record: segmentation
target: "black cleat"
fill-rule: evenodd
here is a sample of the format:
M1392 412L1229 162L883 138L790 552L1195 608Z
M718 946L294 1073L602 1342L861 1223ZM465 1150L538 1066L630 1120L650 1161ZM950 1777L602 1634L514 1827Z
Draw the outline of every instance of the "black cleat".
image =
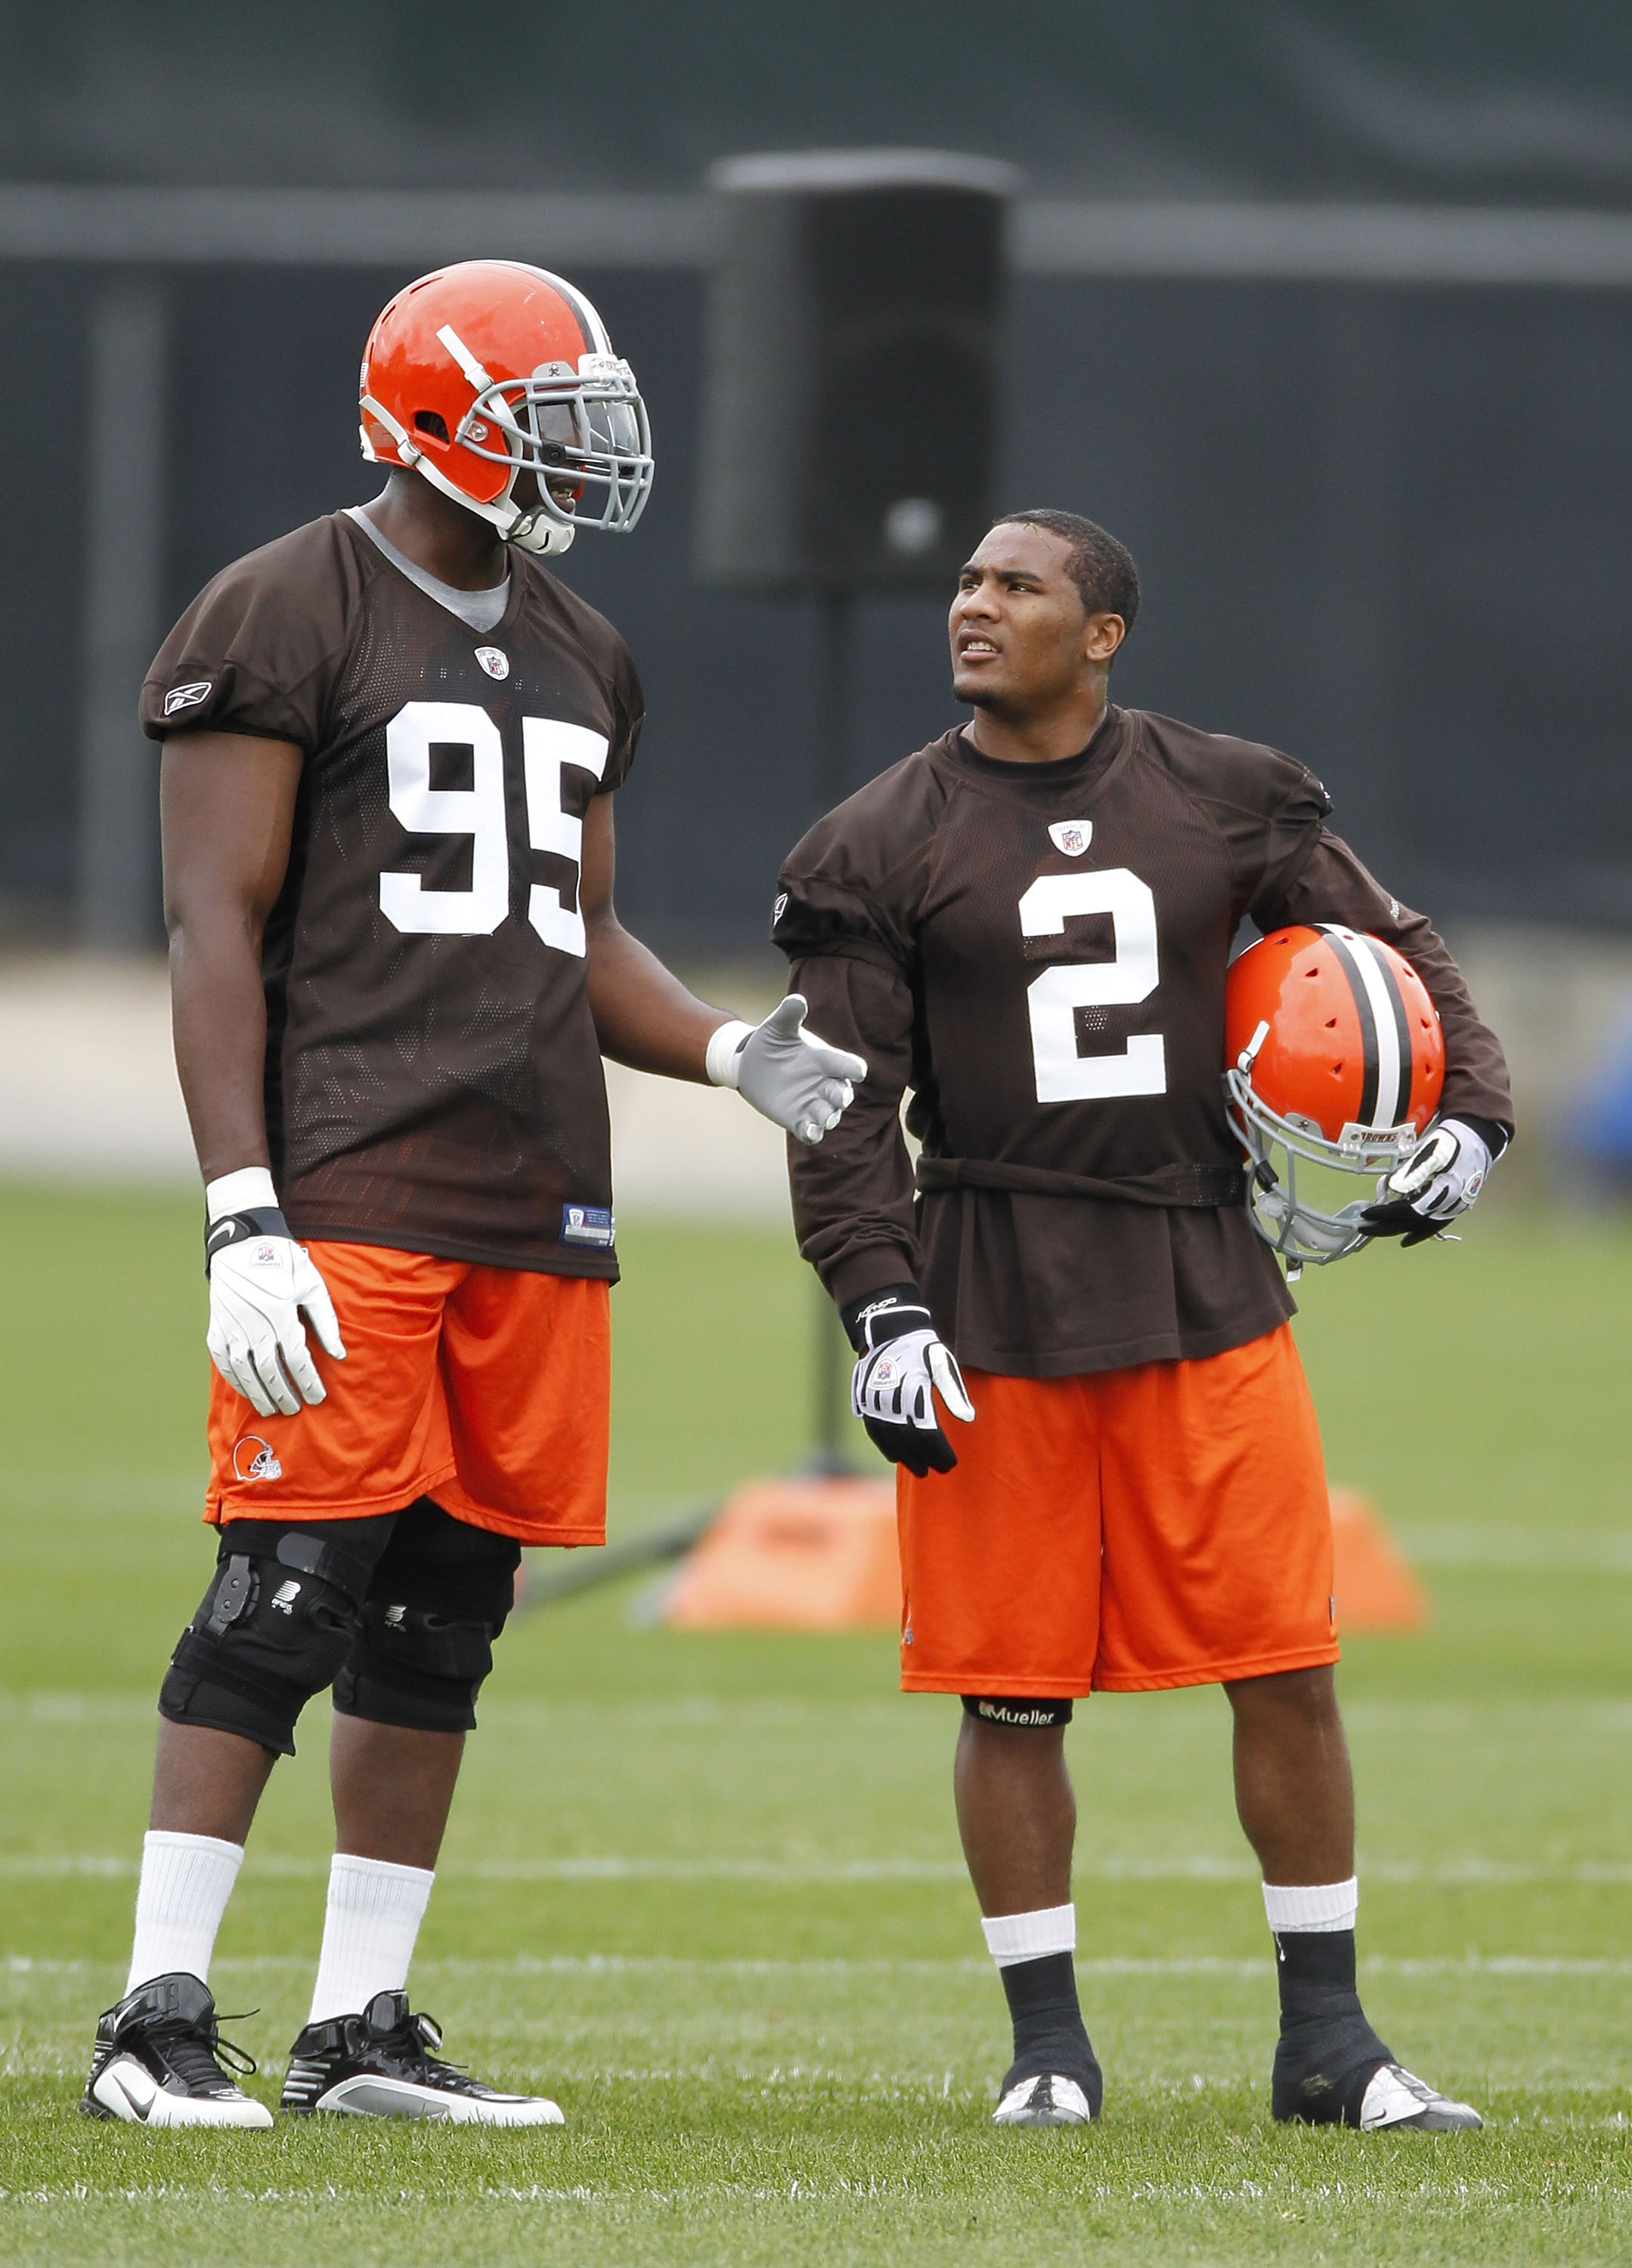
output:
M208 2125L252 2129L269 2128L274 2121L266 2105L242 2092L232 2074L254 2072L254 2060L220 2039L213 1998L202 1980L186 1972L173 1972L146 1982L99 2017L89 2080L79 2107L83 2115L163 2127Z
M280 2108L297 2116L321 2111L362 2117L419 2118L508 2126L548 2125L564 2123L562 2112L553 2101L496 2090L436 2056L443 2037L433 2019L410 2012L406 1992L386 1991L375 1995L363 2013L306 2025L292 2046Z

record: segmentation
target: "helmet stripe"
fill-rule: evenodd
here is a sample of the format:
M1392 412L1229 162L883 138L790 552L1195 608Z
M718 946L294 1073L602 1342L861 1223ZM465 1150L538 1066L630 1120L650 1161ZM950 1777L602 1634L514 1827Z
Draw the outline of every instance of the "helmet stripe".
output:
M1360 1122L1371 1129L1391 1129L1400 1122L1402 1046L1405 1036L1403 1010L1391 969L1366 937L1337 924L1321 924L1344 966L1352 990L1363 990L1369 1012L1362 1014L1363 1030L1366 1030L1366 1075ZM1406 1042L1405 1062L1410 1060Z
M1378 1022L1378 1108L1371 1123L1379 1127L1397 1127L1410 1104L1410 1029L1406 1022L1406 1005L1388 956L1380 951L1375 939L1360 934L1352 942Z
M1361 1099L1356 1123L1370 1128L1377 1123L1379 1076L1378 1024L1375 1003L1360 962L1352 948L1357 941L1353 932L1336 924L1319 924L1348 983L1355 1005L1361 1035L1363 1066Z
M1409 1021L1397 970L1389 956L1378 949L1376 940L1364 935L1356 940L1378 970L1392 1017L1397 1060L1396 1096L1391 1118L1378 1123L1392 1126L1404 1123L1409 1114L1412 1097L1413 1056Z
M578 325L587 351L606 355L613 351L605 325L592 302L570 283L558 275L531 263L515 261L507 263L537 277L548 284L567 302Z

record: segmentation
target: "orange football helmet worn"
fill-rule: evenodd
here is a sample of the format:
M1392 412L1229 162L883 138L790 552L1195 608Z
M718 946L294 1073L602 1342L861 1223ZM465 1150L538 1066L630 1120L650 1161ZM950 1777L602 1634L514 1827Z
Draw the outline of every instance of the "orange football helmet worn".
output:
M1298 1161L1384 1179L1411 1152L1438 1107L1445 1074L1445 1049L1438 1013L1420 976L1403 955L1381 939L1334 924L1275 931L1239 954L1228 973L1225 1013L1225 1107L1250 1166L1249 1202L1254 1225L1297 1275L1305 1262L1323 1264L1355 1251L1369 1239L1358 1223L1373 1194L1329 1212L1298 1194Z
M413 469L523 549L536 553L562 553L580 526L627 533L637 521L651 490L654 468L646 410L629 365L614 354L603 321L586 297L561 277L514 261L464 261L422 277L399 292L377 319L365 346L360 378L360 433L364 460ZM550 496L549 479L573 484L576 508ZM535 475L536 495L518 503L514 491L524 471Z

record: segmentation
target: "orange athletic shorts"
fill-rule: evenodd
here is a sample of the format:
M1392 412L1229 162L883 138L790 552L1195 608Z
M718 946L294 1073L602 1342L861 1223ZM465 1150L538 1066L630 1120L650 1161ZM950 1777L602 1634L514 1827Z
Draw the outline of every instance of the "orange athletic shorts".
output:
M307 1246L333 1299L347 1359L329 1359L308 1329L308 1341L328 1395L293 1416L262 1417L212 1369L208 1427L212 1467L204 1517L213 1523L244 1518L334 1520L396 1510L427 1494L452 1517L532 1544L598 1544L604 1542L611 1359L607 1282L481 1265L384 1248L313 1240Z
M947 1427L960 1462L952 1473L920 1479L897 1469L903 1602L901 1683L903 1689L1023 1697L1061 1697L1220 1682L1335 1661L1338 1657L1330 1511L1316 1417L1289 1325L1219 1355L1043 1381L966 1371L976 1421Z

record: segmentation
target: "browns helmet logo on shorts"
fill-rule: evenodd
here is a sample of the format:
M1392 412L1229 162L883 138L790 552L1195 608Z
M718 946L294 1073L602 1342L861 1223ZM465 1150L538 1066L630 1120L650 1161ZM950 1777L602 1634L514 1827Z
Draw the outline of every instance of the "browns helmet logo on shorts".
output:
M259 1435L248 1434L239 1438L234 1446L232 1455L233 1470L239 1480L246 1482L278 1480L283 1475L281 1462L270 1443Z

